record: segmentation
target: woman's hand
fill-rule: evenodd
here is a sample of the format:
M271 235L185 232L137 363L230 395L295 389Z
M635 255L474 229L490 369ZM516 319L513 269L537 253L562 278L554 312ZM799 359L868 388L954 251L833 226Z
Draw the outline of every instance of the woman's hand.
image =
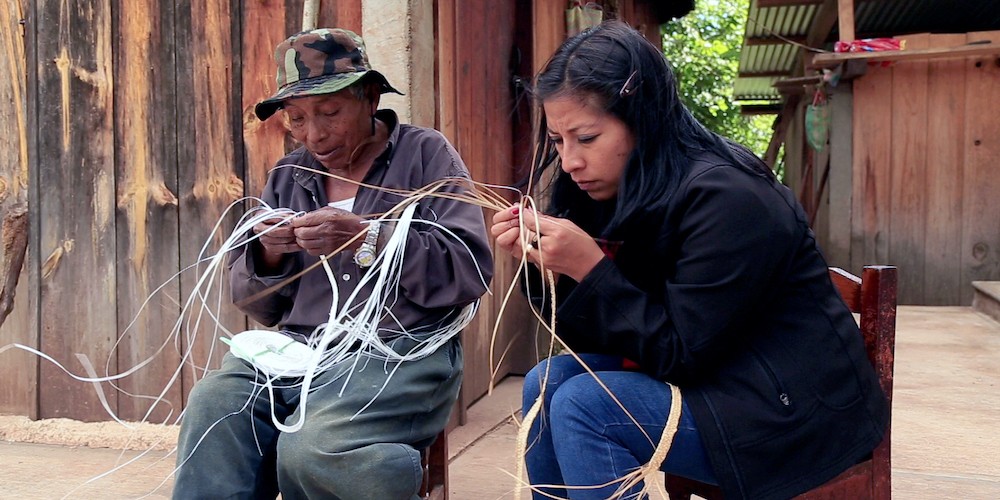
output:
M291 225L296 245L311 255L328 255L339 249L349 242L348 249L357 249L365 239L363 234L367 229L368 225L362 223L363 219L354 213L344 210L331 207L323 207L314 211L306 213L292 220Z
M540 214L530 209L522 209L518 204L498 213L494 216L491 232L496 238L497 247L510 253L518 259L526 252L527 260L545 269L569 276L579 282L597 265L604 256L603 252L591 236L569 220Z

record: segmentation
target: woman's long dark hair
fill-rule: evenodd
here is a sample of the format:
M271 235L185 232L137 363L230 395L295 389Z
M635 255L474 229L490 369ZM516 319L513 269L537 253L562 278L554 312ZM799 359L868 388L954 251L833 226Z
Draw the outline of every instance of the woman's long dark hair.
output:
M555 168L551 186L552 194L548 211L567 216L579 223L598 217L603 220L595 227L583 227L592 234L607 237L616 235L628 222L645 213L656 213L665 207L690 167L692 151L709 151L756 175L774 177L769 168L746 148L727 140L708 130L694 118L678 96L676 80L663 53L631 27L621 21L607 21L566 41L550 59L537 78L532 92L539 119L533 163L536 183L549 168ZM564 173L554 145L549 138L542 104L547 100L564 96L579 98L599 106L625 123L635 138L635 147L624 170L613 208L592 200Z

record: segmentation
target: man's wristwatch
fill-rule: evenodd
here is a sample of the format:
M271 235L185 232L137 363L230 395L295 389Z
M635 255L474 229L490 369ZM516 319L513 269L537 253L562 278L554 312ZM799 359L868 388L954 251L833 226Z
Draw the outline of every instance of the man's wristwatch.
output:
M376 247L380 230L381 223L377 221L373 221L369 223L367 234L364 241L360 247L354 252L354 261L359 267L366 268L371 266L375 260L377 255L377 251Z

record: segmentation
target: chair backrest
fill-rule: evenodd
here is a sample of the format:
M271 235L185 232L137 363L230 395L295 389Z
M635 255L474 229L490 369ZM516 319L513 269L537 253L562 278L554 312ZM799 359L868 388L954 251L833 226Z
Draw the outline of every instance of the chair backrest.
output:
M897 295L897 268L889 266L865 266L861 279L839 268L829 268L831 280L852 313L860 314L859 324L869 359L875 369L881 388L889 399L891 416ZM869 498L877 500L887 500L891 498L890 425L883 440L873 452L871 461L865 461L852 467L827 483L796 497L796 500L828 500L832 498ZM690 499L693 494L709 500L723 500L722 491L716 486L698 482L684 477L665 473L665 486L670 498Z
M869 359L875 369L880 385L890 402L890 417L893 388L894 352L897 300L897 268L890 266L865 266L860 278L838 268L830 268L830 275L834 285L851 311L860 314L860 327ZM872 473L874 498L891 498L890 425L882 442L873 452L872 461Z

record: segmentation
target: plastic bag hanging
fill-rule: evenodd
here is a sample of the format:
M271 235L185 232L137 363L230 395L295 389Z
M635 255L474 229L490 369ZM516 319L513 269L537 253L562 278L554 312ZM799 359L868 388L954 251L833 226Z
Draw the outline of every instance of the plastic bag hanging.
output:
M603 10L601 6L595 2L589 2L585 4L579 0L572 0L566 12L566 29L567 37L571 37L589 28L600 24L603 20Z
M825 94L820 87L814 94L813 102L806 108L805 115L806 140L810 147L817 152L822 152L826 147L828 141L831 122L831 117L830 108Z

